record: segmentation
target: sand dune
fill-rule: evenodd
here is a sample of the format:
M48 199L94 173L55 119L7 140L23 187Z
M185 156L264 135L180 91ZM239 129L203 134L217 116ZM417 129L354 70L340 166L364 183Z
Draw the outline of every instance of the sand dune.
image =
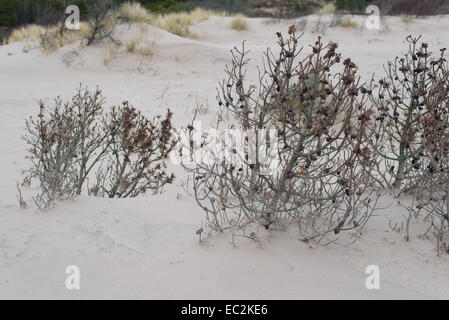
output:
M275 46L275 31L285 32L290 24L301 25L300 21L275 21L267 19L249 19L249 31L237 32L229 28L230 18L214 17L191 27L199 39L185 39L151 26L144 32L136 25L120 25L114 36L124 44L139 35L155 49L153 57L145 57L137 53L121 52L104 66L104 45L83 48L76 42L48 55L35 48L24 52L25 43L20 42L0 47L0 169L0 298L247 298L266 299L359 298L363 299L398 298L449 298L448 257L436 257L433 241L418 236L418 231L409 243L388 227L390 220L394 223L403 221L404 210L388 197L381 199L386 204L394 203L373 217L358 242L350 247L332 245L311 247L295 240L295 231L285 233L257 230L260 244L246 239L237 239L237 249L230 244L230 234L211 234L201 245L194 232L200 226L203 214L181 187L187 176L180 167L171 166L178 180L162 195L123 200L113 200L83 197L57 204L52 210L40 212L31 205L28 209L20 209L17 203L15 185L28 165L25 155L25 145L21 138L24 119L37 113L39 99L49 102L58 95L69 100L80 82L90 87L101 86L109 107L126 99L149 116L163 113L166 108L173 110L175 126L184 126L192 118L195 105L202 103L209 106L207 113L200 115L204 124L212 123L216 117L215 89L230 58L229 49L246 41L255 68L267 46ZM449 45L449 16L419 19L407 25L397 17L386 17L380 31L335 27L324 30L323 39L337 41L343 56L353 58L367 82L373 73L379 74L387 60L407 51L405 37L410 34L421 35L434 51ZM70 291L65 288L65 267L72 264L79 265L81 270L81 291ZM365 289L366 266L379 265L381 272L381 290ZM308 18L303 37L304 52L310 51L308 45L316 39L317 15ZM412 226L415 231L422 230L425 226L417 222ZM364 17L355 17L359 25L363 25ZM25 190L25 196L30 197L35 190ZM255 69L250 74L255 81Z

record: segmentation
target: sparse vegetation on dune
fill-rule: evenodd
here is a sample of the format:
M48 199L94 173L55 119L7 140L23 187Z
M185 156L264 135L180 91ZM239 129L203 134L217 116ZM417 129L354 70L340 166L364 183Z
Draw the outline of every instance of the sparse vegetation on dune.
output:
M207 20L213 16L226 16L226 13L220 12L198 8L189 12L183 12L166 14L157 16L152 22L153 25L167 31L178 35L184 37L191 37L195 38L198 36L190 32L189 26Z
M409 24L413 22L414 20L414 18L412 16L404 14L402 14L401 13L400 18L403 23Z
M104 65L108 65L111 61L113 59L117 56L119 51L119 47L114 43L111 43L104 47Z
M155 53L155 43L154 41L152 42L146 42L141 46L139 47L138 52L139 53L143 56L146 57L152 57Z
M232 18L230 25L231 29L239 31L244 31L249 29L248 24L246 17L242 15L239 15Z
M31 40L35 40L40 38L41 35L45 33L45 29L44 27L32 24L33 25L28 25L15 30L13 32L8 39L8 43L27 40L27 39Z
M138 23L142 32L146 32L149 25L153 25L164 30L182 37L193 38L199 37L195 33L191 32L189 26L206 20L213 16L227 16L227 13L197 8L192 11L153 15L139 3L133 2L125 2L115 11L112 0L97 2L90 0L86 3L90 13L88 22L81 22L79 31L72 31L64 30L65 34L59 37L62 43L72 42L78 39L85 40L87 45L91 45L94 42L111 38L115 26L122 21L133 24ZM45 28L37 25L29 25L16 30L13 33L8 39L8 43L19 41L39 39L43 35L49 30L52 32L59 27L56 25ZM237 29L241 30L246 29L246 22L243 16L237 16L235 23ZM63 38L67 38L71 41L61 40Z
M133 53L135 52L137 46L141 40L141 37L137 36L138 37L135 37L126 43L126 48L128 52Z
M354 28L354 29L358 27L358 23L351 18L351 16L345 16L340 22L340 26L346 28Z
M135 197L148 191L155 193L161 192L165 184L172 183L174 176L166 172L167 159L176 142L173 136L173 129L171 121L172 113L168 110L165 117L159 116L149 120L127 102L115 107L109 112L104 111L105 98L99 89L92 91L80 86L71 101L65 103L59 98L55 99L54 106L47 108L43 102L40 103L38 116L26 119L26 132L23 138L29 147L28 154L31 164L27 177L28 181L37 181L40 191L34 199L36 205L42 209L52 206L57 200L70 199L86 191L90 195L117 198ZM89 178L96 181L89 185Z
M132 2L126 2L118 9L118 17L123 20L130 23L148 23L152 20L152 16L140 3Z
M317 11L317 14L320 15L327 15L334 14L336 9L334 3L331 2L326 4L321 9Z

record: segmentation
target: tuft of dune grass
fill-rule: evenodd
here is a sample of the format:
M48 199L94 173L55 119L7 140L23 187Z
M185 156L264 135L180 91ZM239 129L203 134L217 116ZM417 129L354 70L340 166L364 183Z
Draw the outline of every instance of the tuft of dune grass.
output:
M152 20L152 16L140 3L134 2L124 2L121 6L118 11L118 17L130 23L148 23Z
M36 40L40 38L45 32L45 28L42 27L37 25L31 24L32 25L27 25L18 29L14 30L8 39L8 43L11 43L19 41L30 40Z
M126 43L126 48L128 52L133 53L137 50L136 49L141 41L142 41L142 35L140 35L135 37Z
M401 21L404 23L408 24L413 22L414 21L413 17L409 15L401 14L400 17Z
M48 27L45 31L40 37L40 46L43 52L47 54L55 51L59 48L67 44L70 44L74 42L79 39L79 34L73 31L69 30L64 30L61 34L61 24L50 27Z
M248 30L248 25L246 17L242 15L236 15L231 21L230 26L232 30L243 31Z
M116 44L112 43L109 43L104 49L104 64L105 66L109 64L111 60L117 56L118 54L119 48Z
M319 10L317 12L318 15L327 15L334 14L336 9L335 6L336 5L332 2L329 3L325 5Z
M154 41L151 43L147 42L142 46L138 49L138 53L139 53L145 57L152 57L155 53L155 43Z
M343 18L340 23L340 26L347 28L357 28L358 26L357 22L352 19L351 16L347 16Z
M189 12L185 12L171 13L157 16L153 21L152 24L162 29L180 36L183 37L193 38L197 38L197 35L196 35L190 31L189 26L207 20L213 16L225 16L225 13L211 10L207 10L200 8L198 8Z
M198 36L190 31L189 26L207 20L213 16L227 16L228 13L198 8L188 12L179 12L160 15L154 15L147 11L141 4L134 2L125 2L120 6L118 10L109 12L104 20L103 25L106 30L112 30L119 20L138 24L142 33L147 33L149 25L153 25L164 30L182 37L193 38L198 38ZM66 30L61 34L58 30L60 30L60 24L50 26L46 28L33 24L22 27L13 31L5 43L9 43L26 40L29 43L40 42L42 50L46 52L52 52L58 48L66 44L71 43L77 40L81 40L81 46L85 45L85 40L91 36L92 26L92 22L80 22L80 30L76 31ZM134 39L126 44L128 52L135 52L139 43ZM238 17L237 29L242 30L247 29L245 17ZM147 56L152 55L150 46L142 53Z

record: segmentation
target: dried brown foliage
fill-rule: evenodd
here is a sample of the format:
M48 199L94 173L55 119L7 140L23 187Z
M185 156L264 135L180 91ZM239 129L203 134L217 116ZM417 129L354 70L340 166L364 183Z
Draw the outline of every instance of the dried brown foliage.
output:
M157 192L161 191L164 185L173 182L174 176L166 174L166 160L177 141L172 137L173 129L171 122L172 114L169 110L163 120L160 115L151 121L147 119L128 102L124 102L122 106L113 108L104 121L108 132L107 141L109 148L107 155L107 164L97 174L97 185L92 189L95 194L104 194L111 198L118 197L132 197L150 190Z

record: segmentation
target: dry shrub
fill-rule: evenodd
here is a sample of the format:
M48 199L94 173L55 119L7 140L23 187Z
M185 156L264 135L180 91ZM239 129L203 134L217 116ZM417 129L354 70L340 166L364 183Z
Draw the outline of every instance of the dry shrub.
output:
M232 30L243 31L248 30L248 25L246 17L242 15L239 15L231 19L231 21L230 26Z
M409 175L416 185L413 191L413 202L409 209L410 214L407 224L407 239L410 233L408 229L410 218L424 214L430 226L427 233L433 233L437 241L437 251L449 253L449 152L449 66L444 56L445 49L441 49L441 57L429 59L428 64L423 65L428 76L427 80L429 84L427 88L429 97L425 103L419 119L421 128L420 135L422 142L422 147L418 156L413 159L414 166Z
M74 31L68 30L63 25L59 24L51 27L46 28L45 32L41 35L40 40L40 46L43 52L50 53L65 45L70 44L74 42L79 39L78 33Z
M27 180L37 180L41 191L34 200L39 208L47 208L57 200L68 199L80 194L86 189L92 194L112 197L134 197L148 190L155 192L161 191L163 186L173 180L173 176L165 173L167 155L175 143L172 137L171 112L163 120L157 119L150 121L126 103L122 107L114 108L110 114L105 115L103 109L105 100L99 89L91 92L80 86L72 101L63 103L61 99L57 98L53 107L48 109L41 102L38 117L26 121L27 132L23 137L29 147L28 151L32 164ZM88 180L95 172L97 180L93 188L88 188Z
M389 62L385 68L386 74L377 84L373 81L369 92L371 100L377 109L376 118L379 124L376 134L372 138L374 148L378 150L379 159L377 165L379 174L374 177L383 187L396 189L407 192L413 190L420 181L416 179L416 172L421 172L425 168L420 164L425 148L425 136L423 120L432 115L433 110L440 105L447 103L447 96L441 92L448 84L441 81L447 77L446 69L434 67L444 58L439 56L435 58L431 54L426 43L418 43L420 38L414 38L410 36L406 38L409 44L409 51L405 56L396 58L394 62Z
M413 22L414 20L412 16L404 14L402 14L401 13L400 18L403 23L409 24Z
M342 60L335 43L323 44L320 38L312 45L312 52L299 59L300 49L295 28L291 26L287 40L278 32L280 52L276 55L268 48L258 86L251 85L246 78L248 59L245 47L233 50L233 59L218 90L219 104L236 117L232 128L241 134L241 143L230 143L225 136L220 134L219 140L223 143L218 146L207 138L195 141L196 128L192 125L188 127L190 134L189 157L183 163L186 170L192 175L193 189L197 203L206 213L208 226L220 231L228 229L245 231L245 227L252 222L258 222L268 229L286 228L293 224L297 227L302 240L321 239L334 240L340 232L362 227L368 221L377 199L377 193L369 190L370 176L375 154L367 142L374 123L371 110L366 108L366 93L362 89L355 64L349 59ZM273 129L275 133L274 137L263 131ZM203 157L195 157L199 150L203 152ZM274 153L266 152L274 147ZM341 66L343 72L335 71ZM277 163L276 168L272 168L273 163Z
M83 186L88 175L97 162L96 158L104 154L104 148L102 144L104 137L98 129L98 116L102 110L104 100L98 88L94 93L80 87L71 102L63 102L60 98L56 98L54 107L47 109L42 101L37 119L31 117L26 122L27 134L22 137L29 146L28 153L33 165L29 172L29 177L37 180L42 191L35 199L36 204L41 208L45 208L51 205L54 201L73 197L76 194L80 194Z
M152 23L156 26L171 33L173 33L182 37L196 38L198 36L190 32L189 26L209 19L212 16L223 16L226 14L210 10L206 10L201 8L196 9L189 12L170 13L156 17Z
M120 6L118 13L118 18L130 23L147 23L151 21L152 17L148 11L143 7L142 7L140 3L134 2L125 2Z
M340 26L347 28L357 28L358 26L357 22L352 19L351 16L346 16L342 18L340 22Z
M23 41L28 39L31 40L36 40L40 38L45 32L44 28L40 26L31 24L33 25L29 25L22 27L19 29L14 30L8 39L8 43L11 43L19 41Z
M331 15L335 13L336 7L335 9L335 4L332 2L325 4L321 9L317 11L317 14L320 15Z
M114 0L85 0L86 7L88 12L89 24L89 28L84 31L88 31L86 39L87 39L87 44L88 46L92 44L97 41L108 39L114 41L112 37L112 33L114 29L115 25L117 21L116 16L113 11L115 4Z
M165 184L172 183L175 176L166 174L166 159L176 143L172 136L173 129L171 122L172 113L168 111L164 120L159 116L150 121L125 101L121 107L114 107L105 120L105 126L108 133L106 144L108 145L107 162L97 173L97 184L90 192L112 198L116 197L120 198L133 197L150 190L156 193L160 192Z
M138 44L139 44L142 38L143 37L138 36L136 37L135 37L126 43L126 48L128 52L133 53L136 51L136 48Z
M138 49L138 53L145 57L152 57L155 53L155 41L151 42L146 42L141 46Z
M104 61L103 59L104 65L108 65L112 60L113 59L118 56L119 51L119 47L114 43L109 43L111 44L106 45L104 49Z

